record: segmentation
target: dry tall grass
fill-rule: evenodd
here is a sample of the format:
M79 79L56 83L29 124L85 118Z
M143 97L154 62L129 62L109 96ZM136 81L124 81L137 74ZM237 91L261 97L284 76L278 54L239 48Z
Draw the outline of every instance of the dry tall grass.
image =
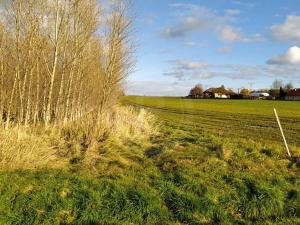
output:
M156 117L146 110L142 109L138 110L133 107L128 106L124 107L114 107L113 113L104 115L102 121L96 127L94 134L94 140L86 152L83 164L91 170L97 169L96 165L100 163L103 164L109 163L111 160L125 163L126 159L122 155L122 149L127 148L130 144L134 143L138 145L145 146L149 145L149 140L151 136L158 134L158 129ZM144 148L140 147L141 151Z
M96 123L89 117L85 118L65 124L60 124L46 128L44 126L38 127L29 127L31 128L20 127L7 130L0 130L0 170L26 169L45 168L67 168L70 162L74 159L79 159L89 163L99 159L99 146L109 142L114 142L119 145L126 145L127 140L141 144L147 141L150 136L158 132L155 125L156 121L153 115L145 110L137 110L132 107L115 107L112 113L106 114L100 122Z
M111 131L111 134L113 138L123 142L128 140L143 141L150 137L158 132L157 128L155 125L156 121L154 115L143 109L138 110L133 107L128 106L126 107L117 107L112 115L108 114L105 119L105 123L107 128Z
M51 167L55 167L62 166L63 163L62 160L58 161L58 157L55 149L49 146L48 139L44 135L38 136L32 133L30 133L28 129L22 128L21 127L8 130L0 130L0 170L27 169L32 169L44 167L51 165Z

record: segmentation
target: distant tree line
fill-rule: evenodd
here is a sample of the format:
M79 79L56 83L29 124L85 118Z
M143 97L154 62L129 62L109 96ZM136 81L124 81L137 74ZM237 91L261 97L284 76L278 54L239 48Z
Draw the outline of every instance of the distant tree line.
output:
M285 84L280 80L275 80L272 84L270 89L263 89L255 91L245 88L239 89L238 93L233 92L232 89L226 89L224 85L221 86L217 88L210 88L206 90L205 91L202 84L198 84L190 90L189 95L186 97L195 99L208 98L215 98L215 96L211 94L219 93L217 94L221 95L224 95L229 97L233 99L245 99L250 98L251 94L255 92L268 93L272 99L284 99L289 91L289 90L293 89L293 83L289 82Z
M125 1L117 1L110 7L108 12L101 8L101 1L93 0L55 0L51 1L23 0L16 0L12 1L1 1L0 6L1 11L0 26L0 123L7 128L13 125L24 125L41 123L46 124L73 120L91 112L95 113L95 117L100 117L118 98L122 93L122 82L132 68L132 45L129 38L131 33L131 21L128 15L128 6Z

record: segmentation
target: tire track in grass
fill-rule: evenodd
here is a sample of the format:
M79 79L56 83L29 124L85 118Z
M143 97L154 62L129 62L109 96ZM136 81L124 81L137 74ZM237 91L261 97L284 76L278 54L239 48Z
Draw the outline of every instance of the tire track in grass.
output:
M198 109L194 111L183 109L178 109L163 107L154 107L135 103L127 100L126 103L139 108L143 108L151 111L157 115L168 120L172 117L172 121L176 120L179 123L187 125L190 123L195 127L215 133L222 133L227 136L249 138L254 139L258 139L262 141L266 140L270 141L281 142L280 136L275 119L270 116L258 115L252 114L232 113L203 110ZM300 119L284 117L281 117L282 123L285 129L285 131L289 143L300 147L300 141L297 137L300 132ZM165 116L160 115L165 113Z

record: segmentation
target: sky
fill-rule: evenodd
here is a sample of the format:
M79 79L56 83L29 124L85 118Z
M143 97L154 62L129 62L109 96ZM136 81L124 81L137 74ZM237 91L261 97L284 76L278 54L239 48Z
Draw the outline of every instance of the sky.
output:
M295 87L300 86L300 5L298 0L177 0L133 0L134 24L135 28L134 38L137 48L135 56L137 61L134 73L130 75L127 84L127 95L175 96L185 96L194 85L201 83L205 88L225 85L228 89L249 88L254 89L269 88L275 79L293 83Z

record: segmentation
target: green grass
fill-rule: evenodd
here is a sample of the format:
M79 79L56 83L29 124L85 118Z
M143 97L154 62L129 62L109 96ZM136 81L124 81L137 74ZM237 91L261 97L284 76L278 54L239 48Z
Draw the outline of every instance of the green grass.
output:
M288 159L272 112L274 104L282 118L282 122L294 155L299 155L299 141L300 127L299 110L300 104L295 102L187 100L176 98L125 97L124 103L148 108L157 118L160 132L147 143L129 142L125 145L110 141L98 148L100 156L92 170L79 162L71 163L69 169L60 171L56 170L0 172L0 224L174 224L300 224L300 167L299 162ZM77 145L74 138L71 144Z
M281 116L293 117L300 118L300 103L296 101L276 101L254 100L221 100L203 99L199 100L178 98L174 97L150 97L130 96L125 98L125 100L138 104L143 105L154 108L178 110L182 112L189 112L208 111L224 113L246 114L250 114L266 116L273 116L273 108L275 108L279 111Z
M0 173L0 179L3 181L0 185L1 190L0 219L0 224L88 224L130 224L126 221L134 222L136 224L155 222L157 218L163 219L168 217L168 210L161 207L162 203L157 192L145 185L138 182L110 179L106 178L98 179L89 179L71 174L55 171L46 171L34 172L24 171L13 173Z
M300 138L298 138L300 133L300 102L284 101L242 100L208 100L210 99L198 100L163 97L162 98L148 97L142 97L132 96L124 99L124 101L131 104L149 108L157 114L160 118L168 123L181 125L186 129L191 129L205 131L218 135L230 137L231 139L238 138L246 138L260 141L261 143L270 142L281 143L281 138L277 123L272 109L276 108L279 115L289 143L295 146L300 146Z

